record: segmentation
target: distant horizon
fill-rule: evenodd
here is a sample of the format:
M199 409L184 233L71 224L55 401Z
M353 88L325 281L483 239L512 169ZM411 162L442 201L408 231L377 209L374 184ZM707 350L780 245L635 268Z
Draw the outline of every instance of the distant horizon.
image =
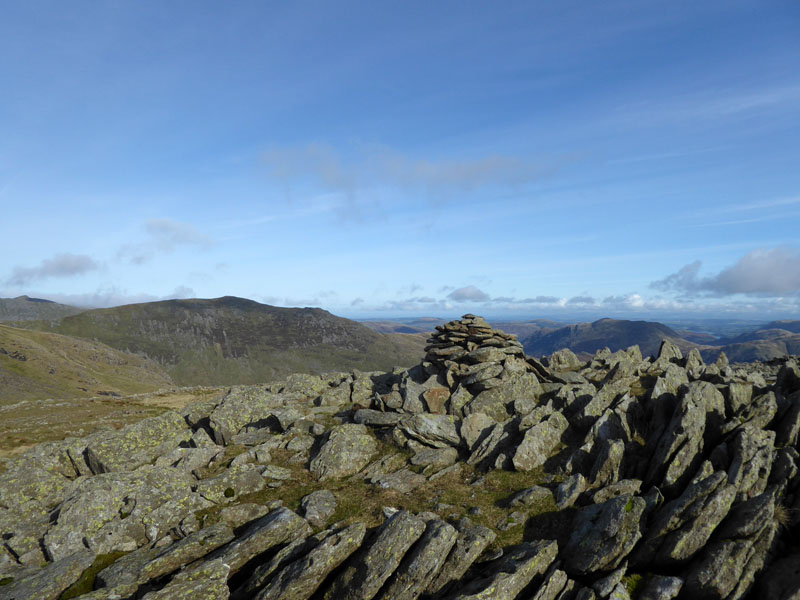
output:
M569 324L580 322L594 322L605 318L619 320L659 322L669 324L693 322L697 324L706 323L710 324L717 323L721 324L737 322L751 324L765 323L782 320L800 320L800 316L792 315L787 316L742 314L715 315L704 313L691 314L610 312L594 311L550 313L540 312L533 313L517 312L507 312L503 313L484 310L479 306L474 306L469 310L460 310L438 313L347 312L337 310L323 306L290 306L274 305L254 299L228 294L206 298L197 297L163 298L103 306L76 305L45 297L23 294L16 298L27 297L31 300L44 300L87 310L111 308L133 304L174 300L215 300L227 297L233 297L281 308L317 308L325 310L337 316L359 321L392 321L403 322L418 319L435 319L445 321L460 319L464 314L472 313L483 317L490 321L511 321L520 322L540 320L549 320L560 323Z

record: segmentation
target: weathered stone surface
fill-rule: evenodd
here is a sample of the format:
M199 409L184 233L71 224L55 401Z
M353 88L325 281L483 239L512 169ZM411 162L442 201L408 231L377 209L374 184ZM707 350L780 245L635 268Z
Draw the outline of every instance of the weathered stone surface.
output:
M547 459L552 456L561 443L561 437L570 425L560 412L554 412L538 424L527 430L513 457L513 462L515 469L523 471L530 471L544 464Z
M511 378L494 388L481 392L462 408L465 415L482 412L498 422L509 419L509 412L507 406L519 398L526 397L536 400L541 389L538 379L531 373Z
M750 498L763 492L766 488L771 468L774 448L775 432L756 428L747 424L735 436L731 445L732 449L732 458L728 474L729 481L737 488L737 498L742 499Z
M337 505L337 501L335 496L330 490L317 490L307 495L301 499L300 507L306 520L314 527L319 528L324 527L328 520L335 512Z
M133 590L148 582L176 571L181 567L208 554L217 548L231 541L234 537L232 529L223 522L196 532L164 548L146 547L127 555L97 574L96 581L104 587L112 588L131 585Z
M179 470L163 467L146 466L130 473L110 473L98 475L84 481L60 507L57 519L44 538L43 544L49 556L56 560L85 548L85 543L99 555L117 551L130 551L147 540L154 541L180 522L186 515L211 504L192 492L194 478Z
M683 579L673 576L669 576L653 575L648 578L637 598L639 600L670 600L678 597L684 583Z
M453 417L444 415L419 414L403 418L398 425L406 435L432 447L440 448L448 446L458 446L461 441Z
M79 579L81 575L94 561L95 555L86 549L82 549L46 566L38 572L14 582L7 586L0 587L0 600L57 600L63 592Z
M221 560L216 560L204 564L201 568L179 573L161 590L151 592L142 597L142 600L194 600L200 598L204 600L228 600L230 593L227 584L227 579L230 573L230 567Z
M563 509L572 505L586 488L586 479L582 474L578 473L569 477L563 482L556 487L555 496L556 505L559 509Z
M654 564L658 566L672 566L687 560L696 554L706 543L714 530L727 515L735 495L735 487L728 484L728 477L724 472L718 471L701 477L686 488L680 497L666 504L655 513L645 539L635 558L637 564Z
M429 466L433 470L441 469L449 466L455 463L458 458L458 452L455 448L449 447L444 448L434 448L419 450L411 459L411 464L419 466Z
M689 384L661 438L656 448L646 480L652 483L660 483L659 487L665 494L674 492L681 488L697 468L702 460L700 453L706 443L714 443L718 440L725 417L724 399L718 390L707 382L697 381Z
M403 413L389 412L382 412L370 409L360 409L355 412L353 419L355 423L367 425L375 427L389 427L397 425L403 416Z
M241 495L257 492L264 488L266 484L261 474L261 468L254 464L241 464L232 466L217 476L201 481L197 484L197 493L214 504L221 504L234 502Z
M414 472L408 469L402 469L392 473L388 473L371 478L370 481L381 488L394 490L403 494L407 494L426 483L426 476Z
M641 520L646 504L642 498L627 495L583 508L578 511L568 543L564 551L566 570L576 574L615 569L633 548L642 536L640 529Z
M465 416L461 423L460 434L466 445L468 451L472 452L477 443L483 439L489 432L491 427L495 425L495 421L484 413L478 412Z
M270 509L266 506L260 504L250 503L243 503L224 507L219 514L221 521L226 523L232 527L237 528L249 522L266 515Z
M234 436L247 425L265 426L268 419L276 408L284 406L289 399L286 395L273 393L267 386L234 386L210 415L210 425L215 441L219 444L225 445L230 444Z
M366 532L366 526L362 523L358 523L333 533L327 537L304 557L288 565L275 574L274 578L255 596L256 600L306 600L311 597L325 578L329 574L360 547Z
M496 534L491 529L478 525L473 525L469 519L463 518L457 524L458 536L447 558L438 573L425 590L425 595L434 595L443 593L451 587L455 587L475 561L496 538Z
M152 463L155 459L191 439L192 433L184 419L176 412L168 412L156 417L149 418L124 428L111 437L100 439L89 444L86 450L86 459L94 474L135 469L139 466Z
M542 540L530 543L525 543L507 550L502 557L487 566L488 576L472 582L448 598L452 600L513 600L530 584L537 575L541 575L545 572L555 559L558 549L557 542L550 540Z
M399 511L386 521L377 531L373 539L368 541L348 561L343 571L336 576L325 593L324 600L371 600L395 571L409 548L420 538L426 527L422 520L406 511Z
M597 487L607 486L616 483L620 477L623 459L625 452L625 443L621 440L617 439L611 440L609 439L602 442L588 478L589 485Z
M387 586L376 598L384 600L412 600L418 597L431 583L444 563L457 538L457 533L454 527L440 520L432 520L427 523L424 533L404 557Z
M508 503L509 507L530 506L551 505L554 501L553 492L548 488L537 485L531 487L520 491L514 494Z
M243 566L253 558L290 540L305 537L311 534L311 529L306 521L293 512L285 508L279 508L252 523L230 543L219 548L209 555L207 560L212 561L218 559L230 566L231 575L237 572Z
M354 474L367 465L370 459L377 452L377 443L364 424L342 424L331 429L325 442L310 464L310 469L315 478L322 481Z

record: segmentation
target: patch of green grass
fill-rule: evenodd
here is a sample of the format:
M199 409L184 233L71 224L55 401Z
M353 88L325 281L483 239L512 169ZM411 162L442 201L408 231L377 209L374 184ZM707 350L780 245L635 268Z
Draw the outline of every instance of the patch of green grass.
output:
M59 600L69 600L91 592L94 588L95 579L98 573L115 562L127 553L123 552L115 552L113 553L98 555L92 564L73 585L66 589L59 598Z
M634 573L630 573L622 578L622 583L625 585L629 595L633 598L637 592L641 590L643 584L645 579L642 574Z

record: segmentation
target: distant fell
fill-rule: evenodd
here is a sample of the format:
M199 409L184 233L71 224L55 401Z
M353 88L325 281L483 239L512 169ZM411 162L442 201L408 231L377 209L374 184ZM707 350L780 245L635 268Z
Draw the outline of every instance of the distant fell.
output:
M317 308L280 308L241 298L227 296L214 299L171 300L92 310L64 318L58 323L35 322L29 325L68 335L100 341L114 348L143 355L157 361L178 385L219 385L256 383L270 380L295 372L317 373L335 370L390 370L395 366L407 366L418 362L423 353L424 336L388 335L373 331L363 325Z
M50 320L59 319L82 312L86 309L57 303L52 301L38 298L32 298L24 295L14 298L0 298L0 321L7 322L38 320Z
M637 344L644 356L657 354L662 340L667 339L684 349L693 346L672 329L658 322L619 320L606 318L589 323L580 323L553 329L542 329L520 338L526 353L535 356L547 355L563 348L568 348L577 353L592 354L606 346L613 352Z

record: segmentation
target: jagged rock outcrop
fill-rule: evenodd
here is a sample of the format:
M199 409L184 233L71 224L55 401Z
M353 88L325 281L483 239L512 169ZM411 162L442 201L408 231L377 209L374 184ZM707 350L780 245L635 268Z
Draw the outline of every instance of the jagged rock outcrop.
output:
M563 350L540 362L525 356L518 341L471 314L437 328L421 365L391 372L293 376L272 384L233 387L222 400L205 401L121 429L40 445L0 464L0 600L75 597L87 600L122 600L195 598L352 600L709 598L714 600L746 598L786 599L800 596L800 448L800 375L794 359L748 364L704 363L700 355L664 342L657 357L643 357L637 348L599 352L586 362Z

